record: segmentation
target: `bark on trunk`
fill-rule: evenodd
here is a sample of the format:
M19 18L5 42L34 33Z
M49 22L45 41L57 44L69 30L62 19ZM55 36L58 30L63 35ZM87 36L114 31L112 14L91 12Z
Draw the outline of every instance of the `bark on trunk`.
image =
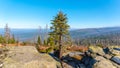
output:
M59 58L62 68L64 68L63 65L61 58L62 58L62 35L60 35L59 38Z
M60 34L59 39L59 52L60 50L59 55L59 59L61 59L62 55L62 41L61 43L62 39L61 41L62 37L61 39L62 36Z

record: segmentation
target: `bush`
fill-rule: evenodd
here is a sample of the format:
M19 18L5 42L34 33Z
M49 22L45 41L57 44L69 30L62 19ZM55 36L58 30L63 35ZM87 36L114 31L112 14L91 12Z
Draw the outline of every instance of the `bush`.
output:
M53 48L49 46L45 46L41 45L41 46L37 44L36 43L36 48L39 53L50 53L53 49Z
M15 39L9 39L8 42L8 44L12 44L16 43Z
M50 46L47 50L46 48L46 53L49 53L53 50Z
M98 44L95 46L101 47L102 49L103 45L102 44Z
M39 48L39 52L42 53L46 53L46 50L40 50Z
M0 37L0 43L6 43L5 38L1 36Z
M24 45L25 45L28 43L26 42L21 43Z

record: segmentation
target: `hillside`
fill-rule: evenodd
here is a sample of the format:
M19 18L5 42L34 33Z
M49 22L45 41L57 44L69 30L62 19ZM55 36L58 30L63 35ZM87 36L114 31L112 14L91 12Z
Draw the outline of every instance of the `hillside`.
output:
M106 27L104 28L93 28L79 29L72 29L70 30L70 34L73 40L75 40L75 43L78 43L79 40L79 44L84 44L82 45L86 44L90 44L90 43L92 44L101 43L99 44L107 42L106 44L116 45L120 44L119 40L120 38L120 27ZM23 41L35 41L35 38L39 35L43 36L42 37L43 39L48 32L49 33L50 30L49 29L46 33L46 30L45 29L41 29L41 31L38 29L11 29L11 34L15 34L14 35L16 39L16 40ZM4 29L0 29L0 35L4 35Z
M91 44L96 43L101 43L99 42L105 43L106 42L112 44L120 44L119 40L120 38L120 27L108 27L106 28L95 28L81 29L71 30L70 33L73 39L78 41L78 40L82 42L84 41L88 43L93 43Z

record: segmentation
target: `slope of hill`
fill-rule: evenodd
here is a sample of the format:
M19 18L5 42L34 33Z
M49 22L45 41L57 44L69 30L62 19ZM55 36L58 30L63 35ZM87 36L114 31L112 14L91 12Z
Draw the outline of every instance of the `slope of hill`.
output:
M120 27L106 27L104 28L93 28L79 29L72 29L70 30L70 34L73 40L75 40L75 42L76 42L80 41L78 42L82 44L95 43L104 43L102 42L106 43L106 41L108 45L109 43L114 44L120 44ZM15 38L20 41L27 41L29 40L34 41L35 39L38 35L42 35L43 38L46 34L45 35L46 31L45 30L33 29L11 29L11 34L14 34ZM4 29L0 29L0 35L4 35ZM49 33L49 29L48 32L46 33Z
M116 44L120 44L119 40L120 42L120 27L108 27L106 28L95 28L83 29L71 30L70 33L71 35L74 40L78 40L82 42L84 41L88 43L99 43L97 42L102 43L108 43L112 44L110 43Z

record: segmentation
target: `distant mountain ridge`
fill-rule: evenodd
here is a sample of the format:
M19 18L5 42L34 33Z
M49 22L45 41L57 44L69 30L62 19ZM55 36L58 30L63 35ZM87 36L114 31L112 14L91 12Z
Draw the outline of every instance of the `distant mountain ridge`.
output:
M87 41L87 42L92 40L92 42L96 42L96 40L106 40L104 41L105 43L107 39L108 42L109 40L109 43L113 42L117 44L120 44L120 27L107 27L103 28L93 28L81 29L71 30L70 32L70 36L71 34L72 38L76 40L77 39L79 39L79 41L82 41L80 42L88 40Z
M70 31L71 37L72 35L74 39L74 36L73 35L77 36L76 35L79 37L83 37L81 38L90 36L94 35L94 36L98 35L96 36L103 35L104 35L112 33L120 33L120 27L107 27L103 28L92 28L80 29L72 30Z
M104 28L93 28L79 29L70 29L70 34L71 36L74 40L79 39L80 41L83 40L81 41L85 40L92 41L90 40L94 41L104 39L108 39L114 41L116 39L118 43L120 40L119 41L120 37L120 27L106 27ZM11 29L11 34L15 34L14 35L16 38L17 39L21 41L34 40L36 39L34 38L41 34L44 34L44 36L46 31L43 29L44 30L34 29ZM0 29L0 35L4 35L4 29ZM47 33L50 31L49 29Z

